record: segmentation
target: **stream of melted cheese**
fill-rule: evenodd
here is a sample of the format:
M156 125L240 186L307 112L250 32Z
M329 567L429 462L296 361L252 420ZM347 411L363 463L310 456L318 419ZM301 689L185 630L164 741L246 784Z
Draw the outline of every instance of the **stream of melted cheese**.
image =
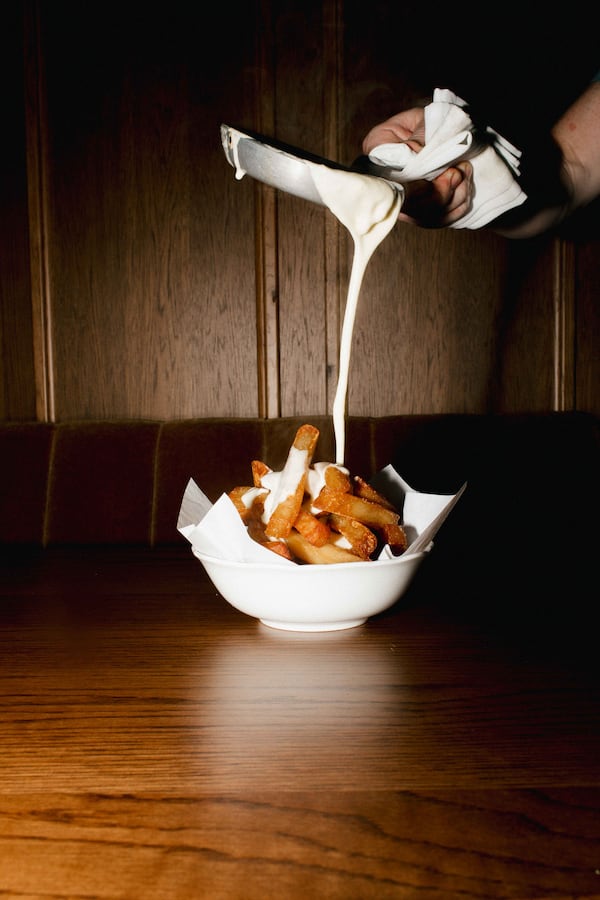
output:
M403 192L400 186L396 188L386 181L376 177L363 175L344 169L335 169L329 166L305 161L322 201L348 230L354 242L354 253L341 332L338 377L332 412L336 452L336 464L344 467L345 451L345 424L350 361L355 318L361 286L366 268L373 253L395 225L403 202ZM230 138L236 178L241 179L246 173L240 163L238 152L239 133L231 132Z
M376 249L389 233L396 222L402 205L403 193L382 179L342 170L333 169L324 165L310 164L312 178L325 204L351 234L354 244L354 253L341 334L338 379L333 406L333 420L336 451L336 464L343 466L345 457L345 422L350 361L355 317L362 283L367 264Z

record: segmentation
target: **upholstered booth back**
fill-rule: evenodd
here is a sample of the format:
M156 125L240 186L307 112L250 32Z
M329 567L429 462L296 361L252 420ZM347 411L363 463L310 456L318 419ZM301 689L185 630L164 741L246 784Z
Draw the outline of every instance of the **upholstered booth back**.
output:
M447 415L349 419L346 440L348 468L366 478L390 461L413 488L424 492L453 493L466 481L466 492L436 536L434 551L418 576L421 587L442 597L455 616L462 607L483 608L522 632L535 633L542 618L562 626L567 619L579 628L588 629L597 601L597 566L600 426L596 417L575 412L540 415L502 416ZM311 420L322 431L315 459L333 459L333 434L329 417L299 419L211 419L164 422L126 421L0 424L0 559L11 569L16 563L25 578L30 554L57 554L63 567L87 545L106 545L109 553L133 544L159 549L189 546L176 527L181 498L190 477L214 500L233 486L251 483L251 460L260 458L274 469L282 468L298 424Z
M262 459L275 470L283 465L297 426L307 420L318 426L321 433L315 459L334 459L333 431L330 417L270 419L203 419L166 422L144 421L89 421L58 423L5 423L0 425L0 542L37 544L141 543L151 545L180 542L175 522L188 479L192 477L212 500L235 485L251 483L251 460ZM535 508L551 516L536 526L548 531L548 541L563 547L586 511L591 509L598 472L599 427L597 418L576 412L520 416L480 416L456 415L349 418L346 438L347 466L366 478L391 461L411 486L421 491L453 492L465 481L469 482L464 506L476 501L482 524L490 518L502 523L506 545L514 541L524 525L521 514L535 515Z

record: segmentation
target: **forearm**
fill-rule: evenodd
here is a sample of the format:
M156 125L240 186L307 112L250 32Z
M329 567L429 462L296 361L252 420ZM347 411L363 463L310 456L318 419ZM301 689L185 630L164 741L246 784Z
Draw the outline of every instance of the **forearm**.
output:
M490 226L496 232L510 238L529 238L559 226L565 219L594 200L600 193L600 82L594 82L588 88L558 121L552 132L552 137L560 154L560 164L555 188L543 183L540 187L540 200L536 203L535 196L522 207L520 217L509 220L499 220Z
M489 225L489 229L502 236L513 239L525 239L534 237L556 228L569 216L572 211L570 202L565 201L565 203L539 209L528 216L526 207L522 212L522 218L518 221L507 221L502 217Z

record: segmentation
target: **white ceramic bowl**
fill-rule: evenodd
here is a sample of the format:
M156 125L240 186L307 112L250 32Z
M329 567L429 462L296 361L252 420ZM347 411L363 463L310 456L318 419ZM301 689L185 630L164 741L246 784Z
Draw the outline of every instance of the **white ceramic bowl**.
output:
M385 560L325 565L297 565L283 566L278 564L235 562L219 559L193 551L202 564L218 592L233 607L271 627L290 631L317 632L339 630L359 626L369 618L388 609L402 596L431 547L431 543L425 551Z

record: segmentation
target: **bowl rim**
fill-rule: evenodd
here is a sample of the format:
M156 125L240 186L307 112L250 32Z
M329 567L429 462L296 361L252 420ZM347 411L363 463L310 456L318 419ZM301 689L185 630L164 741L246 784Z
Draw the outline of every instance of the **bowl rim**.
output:
M232 560L207 554L192 548L194 556L202 562L206 561L210 564L215 564L232 568L264 570L279 572L285 571L301 573L320 572L330 572L336 570L350 570L362 569L376 565L378 569L385 567L396 566L404 562L421 559L427 555L433 546L433 540L427 547L422 550L392 558L339 563L319 564L293 564L289 565L267 561L248 561ZM299 577L307 577L303 575Z

